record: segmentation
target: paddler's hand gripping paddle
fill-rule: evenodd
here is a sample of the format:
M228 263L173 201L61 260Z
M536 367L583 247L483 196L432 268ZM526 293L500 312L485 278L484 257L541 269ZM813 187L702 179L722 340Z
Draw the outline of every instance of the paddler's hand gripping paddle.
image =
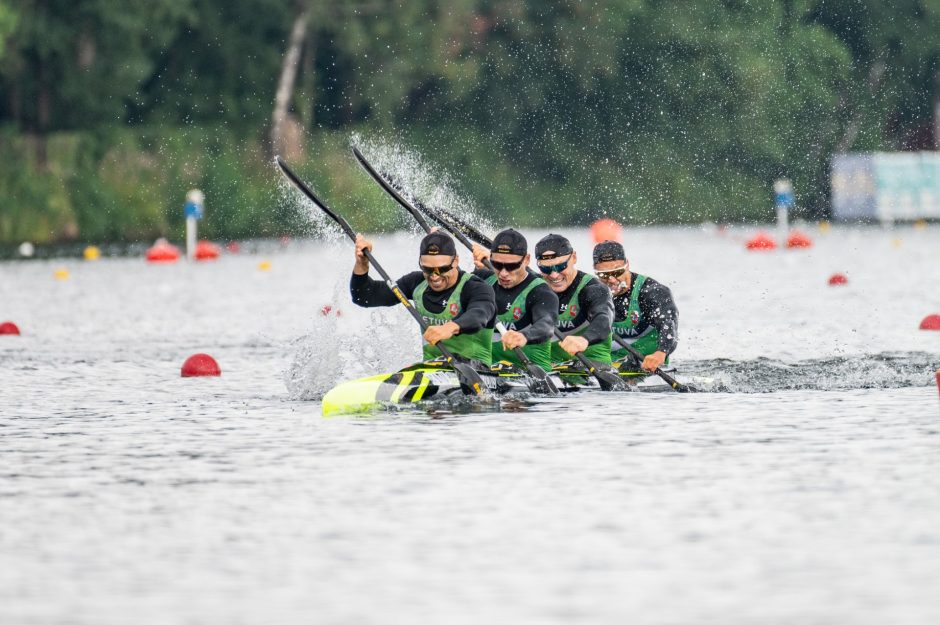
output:
M692 392L696 392L697 389L679 382L670 375L664 372L660 367L652 372L657 375L678 392L683 393ZM644 356L630 344L616 333L612 333L612 339L625 349L640 363L644 361Z
M275 160L278 167L291 183L312 201L319 208L337 223L349 238L355 242L356 234L344 218L333 211L322 201L311 190L286 164L280 157L276 155ZM465 394L481 395L485 393L482 379L479 374L468 364L457 361L455 357L440 341L436 346L444 357L447 364L454 369L457 374L462 389ZM379 264L369 250L364 249L363 254L382 277L389 288L418 323L423 333L427 328L427 324L396 283Z

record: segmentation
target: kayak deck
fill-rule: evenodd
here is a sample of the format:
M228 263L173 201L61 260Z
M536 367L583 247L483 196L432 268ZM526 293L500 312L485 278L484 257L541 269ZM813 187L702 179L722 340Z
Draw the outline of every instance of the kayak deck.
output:
M322 401L322 415L345 414L371 411L382 405L407 405L430 401L467 397L462 390L456 373L442 361L430 361L416 364L393 373L381 374L344 382L327 392ZM533 395L528 385L530 379L508 363L499 363L492 370L480 372L487 394L493 396L522 395ZM566 362L552 370L549 376L562 393L599 388L596 380L581 367ZM614 363L614 369L625 379L635 382L645 379L650 374L625 367L622 372L618 363Z

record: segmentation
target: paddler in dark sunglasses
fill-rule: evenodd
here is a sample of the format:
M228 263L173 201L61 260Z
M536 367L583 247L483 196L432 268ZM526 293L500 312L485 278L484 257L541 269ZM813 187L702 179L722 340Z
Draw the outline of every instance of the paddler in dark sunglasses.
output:
M481 279L460 269L454 241L448 234L435 230L424 237L419 246L419 270L407 273L396 281L402 292L412 302L429 327L423 334L423 353L426 361L442 356L436 346L440 341L454 354L489 367L492 363L491 351L495 314L494 290ZM369 263L363 253L364 249L373 250L373 243L358 234L355 245L355 263L349 285L353 303L365 307L393 306L401 303L384 281L368 277Z
M549 234L538 242L535 247L537 269L552 291L558 296L559 302L556 319L556 325L565 338L552 344L552 362L557 363L570 360L577 352L599 364L607 365L611 364L611 337L613 310L610 291L592 275L576 269L577 255L567 238L556 234Z
M593 256L595 274L609 289L613 297L615 313L613 327L614 332L645 357L641 365L643 369L652 372L667 362L669 354L675 351L678 341L678 313L669 288L653 279L631 271L622 244L612 241L605 241L595 246ZM616 361L629 355L626 349L619 349L614 345L613 357Z
M525 237L514 229L506 229L495 236L489 250L479 245L474 245L473 250L474 261L478 269L473 273L494 287L497 315L508 331L502 335L494 335L493 350L493 362L506 361L521 368L525 367L513 351L518 346L531 361L547 371L551 371L551 341L558 308L558 298L542 279L528 270L530 258ZM496 274L483 267L483 260L488 256Z

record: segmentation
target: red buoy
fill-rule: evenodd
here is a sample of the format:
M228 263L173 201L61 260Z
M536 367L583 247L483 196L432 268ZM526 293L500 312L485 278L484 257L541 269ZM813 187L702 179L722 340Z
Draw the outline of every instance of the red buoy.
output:
M181 368L181 377L221 376L221 371L217 362L210 355L203 353L197 353L186 359Z
M834 286L845 285L848 283L848 277L841 273L836 273L829 277L828 283L830 286Z
M612 219L604 218L594 222L591 227L592 238L595 244L605 241L613 241L622 242L622 229L619 223Z
M793 230L789 235L786 242L787 248L808 248L812 246L812 241L809 236L797 230Z
M748 250L755 250L759 251L764 250L772 250L776 248L776 241L770 236L763 232L759 232L745 243Z
M211 242L202 240L197 243L194 255L195 259L200 261L207 260L213 260L218 259L220 252L220 247Z
M240 253L241 248L240 247L240 243L237 241L231 241L224 246L228 252L232 254L236 254Z
M342 310L337 308L335 310L331 304L326 304L320 308L321 315L326 316L330 315L331 313L338 317L342 315Z
M146 252L145 257L148 262L160 263L173 262L178 261L180 254L179 249L166 241L165 239L160 239L150 248Z
M20 331L18 327L14 323L9 321L4 322L0 323L0 335L20 335Z
M922 320L920 324L919 329L924 330L940 330L940 314L931 314L926 317Z

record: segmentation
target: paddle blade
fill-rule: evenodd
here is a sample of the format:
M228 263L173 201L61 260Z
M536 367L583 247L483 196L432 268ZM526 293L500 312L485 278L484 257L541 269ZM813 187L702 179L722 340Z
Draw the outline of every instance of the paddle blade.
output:
M464 363L453 363L452 366L458 377L463 393L467 395L473 395L482 396L485 392L485 386L480 374L469 365Z
M596 371L594 375L597 379L600 385L602 390L608 391L621 390L632 390L630 386L616 373L611 371Z
M530 387L533 392L543 394L553 395L558 394L559 391L547 374L542 368L534 364L529 364L526 368L527 372L532 379Z

